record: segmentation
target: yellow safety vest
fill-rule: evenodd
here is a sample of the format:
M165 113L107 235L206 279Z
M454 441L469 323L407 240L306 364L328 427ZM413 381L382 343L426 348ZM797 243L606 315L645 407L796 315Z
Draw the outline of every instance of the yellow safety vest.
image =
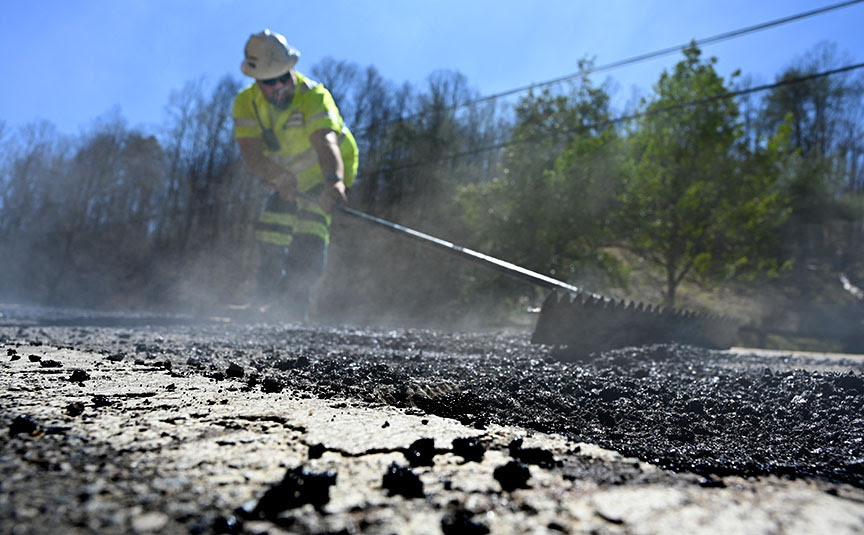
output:
M265 156L275 163L291 171L298 178L298 190L304 193L324 181L315 150L310 141L310 134L323 128L335 131L339 137L339 147L344 166L344 182L347 188L353 183L358 167L358 151L356 141L344 122L329 91L321 84L297 72L297 85L291 104L285 109L276 108L267 101L256 82L239 93L235 99L232 113L234 120L234 133L236 138L259 138L265 141ZM278 146L271 142L268 137L274 138ZM272 136L265 133L272 130Z

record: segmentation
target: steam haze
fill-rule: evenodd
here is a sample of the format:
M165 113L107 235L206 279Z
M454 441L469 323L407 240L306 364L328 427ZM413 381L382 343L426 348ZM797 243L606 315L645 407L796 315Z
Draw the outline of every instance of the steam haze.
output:
M306 54L297 69L328 86L360 145L360 174L350 194L351 207L599 293L743 316L745 320L784 328L801 324L803 315L790 317L790 311L819 308L857 319L859 304L838 282L840 272L859 288L864 280L862 178L862 74L856 66L861 50L823 41L798 54L787 53L778 70L732 76L729 56L713 61L714 48L706 46L689 68L716 73L717 86L690 87L678 94L656 92L687 58L678 52L633 95L625 71L601 72L528 88L530 64L505 65L521 76L515 92L486 99L488 81L473 79L439 58L411 83L393 79L370 58L359 61ZM234 97L247 82L232 74L206 79L190 67L188 78L159 103L163 122L142 127L125 119L126 105L112 108L75 135L69 135L66 114L62 131L50 121L0 123L0 225L4 275L0 288L2 299L84 307L179 311L209 315L250 303L257 260L252 228L267 192L242 166L229 115ZM315 290L314 320L323 322L477 329L492 325L529 328L533 317L524 311L540 305L544 292L386 231L336 214L327 273ZM680 207L693 217L716 210L711 243L692 255L691 273L658 261L663 244L635 238L653 224L649 216L686 189L649 199L655 184L638 182L665 161L647 149L675 138L705 157L705 166L660 171L699 181L698 187L720 199L709 210ZM723 126L706 132L729 131L735 139L707 140L680 128L670 137L647 137L666 128L689 124L681 109L711 113ZM533 74L541 80L611 62L565 51L570 61L552 76ZM742 310L740 295L755 295L756 287L772 297ZM234 43L222 50L235 71L242 45ZM746 175L734 195L721 198L725 184ZM793 110L805 110L790 125L784 119ZM741 229L720 241L722 227ZM111 97L94 91L93 98L107 104ZM826 110L821 123L810 110ZM146 97L151 108L159 90Z

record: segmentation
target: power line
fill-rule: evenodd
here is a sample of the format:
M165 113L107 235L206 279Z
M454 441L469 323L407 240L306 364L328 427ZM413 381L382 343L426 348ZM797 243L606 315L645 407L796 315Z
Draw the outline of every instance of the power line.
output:
M629 65L679 52L691 44L687 43L635 56L596 67L583 70L545 81L539 82L468 100L459 104L444 108L439 111L450 111L488 101L495 100L518 93L542 87L550 86L580 77ZM864 0L849 0L820 8L781 18L697 40L692 41L696 46L716 43L819 15L864 2ZM386 122L373 124L363 129L362 133L366 133L374 128L403 122L425 114L421 112L406 117Z
M744 95L770 90L780 87L802 83L825 77L848 72L864 68L864 62L793 78L784 79L776 82L728 92L723 94L684 102L664 107L637 113L621 116L607 120L562 130L562 133L577 133L598 128L602 128L648 116L677 110L683 108L708 104L712 102L734 98ZM417 167L427 164L450 160L467 156L471 156L523 143L539 141L550 136L545 134L506 141L468 151L464 151L444 156L434 159L424 160L386 168L389 172ZM366 174L373 174L385 169L383 168L379 168Z
M546 81L537 83L479 98L473 101L469 101L459 106L465 106L479 102L495 99L535 88L556 84L582 76L616 68L679 52L691 44L686 44L670 47L584 70ZM748 27L727 32L692 42L698 46L719 42L749 34L832 11L860 3L864 0L852 0L836 4Z

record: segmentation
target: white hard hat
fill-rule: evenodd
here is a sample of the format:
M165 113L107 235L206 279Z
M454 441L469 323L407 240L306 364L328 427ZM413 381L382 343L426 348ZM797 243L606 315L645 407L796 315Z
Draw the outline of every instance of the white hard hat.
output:
M246 75L258 79L268 79L278 77L288 72L296 63L300 56L300 52L287 44L285 37L278 33L266 29L261 32L250 36L245 47L245 57L241 65L241 71Z

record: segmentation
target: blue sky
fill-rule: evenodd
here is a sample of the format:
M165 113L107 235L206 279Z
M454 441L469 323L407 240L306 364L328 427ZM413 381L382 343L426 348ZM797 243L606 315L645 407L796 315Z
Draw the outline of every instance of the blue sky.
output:
M0 12L0 48L5 51L0 88L0 119L10 131L42 118L55 124L62 133L76 134L114 108L133 126L154 132L165 119L163 112L171 94L197 78L212 83L228 73L240 78L239 65L247 36L267 27L280 32L303 54L297 68L302 72L325 56L375 66L387 80L420 84L436 69L452 69L465 74L470 85L484 95L555 78L576 71L579 59L591 56L600 65L837 3L837 1L771 0L608 0L589 2L577 0L546 0L542 2L503 0L329 0L325 2L282 0L39 0L32 2L8 2ZM737 68L766 84L794 59L824 40L832 41L856 63L864 60L864 2L835 11L703 48L706 54L718 57L718 71L725 76ZM596 81L610 77L617 85L619 102L637 88L647 92L662 71L681 58L678 54L603 73Z

